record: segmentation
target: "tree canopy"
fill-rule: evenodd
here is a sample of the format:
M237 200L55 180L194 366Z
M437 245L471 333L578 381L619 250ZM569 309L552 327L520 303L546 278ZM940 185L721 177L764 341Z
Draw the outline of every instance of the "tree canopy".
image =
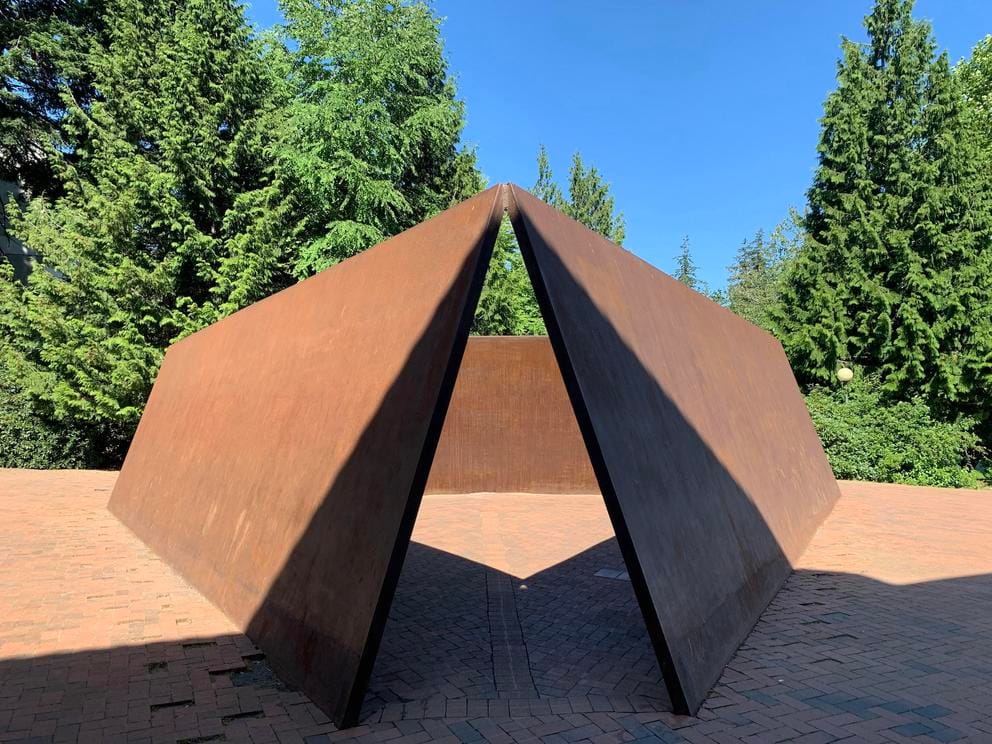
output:
M0 68L0 179L18 183L29 197L23 214L14 214L14 236L40 254L40 266L24 284L13 280L9 266L0 266L0 397L22 431L43 431L53 464L118 464L143 408L166 347L187 334L406 229L480 190L485 185L472 150L460 145L465 112L447 68L437 17L425 2L380 0L283 0L284 24L260 36L251 31L236 0L31 0L0 14L3 47ZM502 228L477 316L476 333L543 333L544 325L509 224ZM622 239L623 219L615 214L608 185L576 155L567 196L555 202L611 238Z
M674 257L675 263L675 270L673 274L674 278L691 289L701 291L703 288L702 282L698 275L698 267L691 253L689 237L685 235L681 242L678 254Z
M16 53L3 57L8 69L30 78L33 64L44 66L28 91L9 72L0 105L19 106L18 124L4 127L5 141L36 143L51 185L40 185L15 227L19 238L39 252L44 269L33 272L26 286L0 278L0 374L6 387L30 402L37 414L84 431L101 447L92 464L118 461L142 409L166 347L180 337L420 221L481 187L472 152L458 146L464 113L446 69L436 18L424 3L292 0L285 5L286 24L263 41L255 37L234 0L83 0L60 7L59 20L26 13L17 19ZM80 39L53 51L47 40L54 22L67 24ZM6 173L21 177L25 149L7 148Z
M946 410L980 414L986 410L986 392L992 383L992 251L987 250L992 232L989 174L980 164L979 147L958 79L952 73L946 54L937 55L929 23L913 19L910 0L879 0L866 20L868 43L843 40L837 88L826 101L818 150L819 164L808 197L804 247L790 264L775 321L793 365L805 381L829 381L840 363L854 363L877 375L886 391L904 397L919 394Z
M574 153L570 169L567 194L554 180L546 149L542 144L538 154L538 174L533 193L542 200L602 235L615 244L622 245L625 237L625 220L622 212L617 212L609 184L604 180L594 166L586 166L578 152Z
M0 12L0 181L15 184L19 197L7 205L5 231L41 257L26 282L16 280L5 261L0 268L0 464L113 465L120 462L168 345L237 310L374 245L485 188L474 151L461 143L465 112L448 69L437 16L425 0L282 0L284 23L259 35L248 24L237 0L9 0ZM835 90L825 99L817 166L804 212L743 242L732 259L726 291L709 293L685 238L676 257L675 278L779 336L803 386L829 398L838 365L855 366L878 404L962 434L969 468L979 455L971 432L992 443L992 415L986 403L992 372L992 35L979 41L970 57L952 68L946 54L938 54L930 25L912 18L912 0L877 0L865 20L867 43L843 40ZM503 220L472 331L487 334L538 334L546 330L515 237ZM540 198L619 245L625 240L625 223L608 181L576 152L563 182L555 180L546 148L539 147L534 191Z
M760 228L752 238L745 240L738 249L733 262L728 268L728 281L726 293L726 304L729 309L749 321L771 332L775 329L773 316L780 299L783 277L802 240L801 217L793 211L788 218L779 224L768 235Z
M424 3L397 3L386 0L335 1L285 0L282 7L287 20L266 56L280 82L274 128L277 134L272 150L276 178L285 194L286 219L299 248L291 270L300 279L357 253L425 219L478 191L482 187L472 151L458 149L465 114L447 70L437 18Z
M966 102L966 114L982 149L986 158L992 158L992 34L986 36L975 46L969 59L963 61L955 68Z
M545 334L546 330L530 280L509 221L504 218L477 312L473 332L486 335L524 335ZM616 213L610 188L594 167L586 167L578 153L573 156L567 192L554 180L546 149L541 145L537 158L537 178L533 191L542 200L619 245L624 237L624 222L622 214Z
M0 180L15 182L30 194L45 192L56 193L60 183L53 176L50 157L67 143L62 128L66 122L67 100L85 107L94 96L93 73L88 63L90 52L106 39L107 19L103 0L9 0L0 13Z

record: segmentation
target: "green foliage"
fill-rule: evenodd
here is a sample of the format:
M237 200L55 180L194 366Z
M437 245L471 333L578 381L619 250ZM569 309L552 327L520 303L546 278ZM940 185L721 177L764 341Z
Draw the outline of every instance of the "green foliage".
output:
M684 236L681 243L679 252L675 257L676 266L673 275L675 279L684 284L691 289L698 291L703 291L703 284L698 275L698 268L691 254L690 245L688 236Z
M544 335L546 328L530 280L509 221L504 218L475 318L473 333L485 335ZM586 167L577 153L573 159L567 197L553 177L546 150L542 145L537 157L538 175L533 192L546 202L618 244L622 241L624 234L623 215L614 213L614 201L607 184L603 181L594 167Z
M0 14L0 179L18 182L31 198L23 214L14 214L14 235L40 253L42 267L23 285L0 265L0 466L112 466L119 463L169 343L427 218L483 188L474 153L459 146L465 114L447 70L437 15L418 0L283 0L284 24L262 38L254 38L235 0L11 0ZM828 383L841 360L866 371L843 389L812 388L808 404L838 477L943 485L976 486L980 434L992 433L986 397L992 378L992 36L952 72L945 56L936 56L929 25L912 20L910 0L877 0L864 46L844 40L836 90L826 100L817 171L805 216L743 243L731 267L727 291L709 295L750 321L778 333L804 383ZM546 332L512 229L503 220L472 332L516 335ZM607 182L575 153L565 189L556 182L542 146L534 191L540 198L620 245L626 231ZM706 294L686 238L677 259L676 278Z
M4 351L0 348L0 468L111 468L119 466L126 451L130 427L116 422L104 422L93 424L59 418L53 415L50 407L31 397L19 382L4 360Z
M613 197L608 183L604 181L594 166L586 167L579 153L574 153L569 175L569 187L567 196L554 180L546 150L542 144L538 156L538 178L534 188L535 195L572 218L599 233L615 244L622 245L625 235L625 221L622 213L616 213Z
M464 113L446 73L436 19L424 3L394 3L375 0L293 0L285 6L287 23L274 38L255 40L235 0L83 0L59 5L64 20L80 38L61 58L42 46L26 54L4 56L5 69L29 77L35 57L51 61L35 87L60 101L45 126L34 126L31 112L16 112L35 139L46 139L51 188L41 189L14 226L17 237L40 253L44 269L33 272L26 287L0 277L0 330L9 378L18 380L17 400L6 404L24 424L53 421L87 439L87 462L104 462L104 453L121 453L137 422L166 347L174 341L317 270L360 251L477 191L481 186L473 154L457 149ZM100 34L73 26L76 5L85 6ZM54 20L21 32L22 39L41 45ZM23 100L0 97L0 106L49 100L33 93Z
M782 290L781 284L789 262L796 252L801 241L800 216L793 212L788 219L777 225L769 236L759 229L753 238L742 243L735 256L734 263L728 268L727 307L750 322L770 332L774 330L773 314Z
M728 287L727 292L729 309L750 322L767 329L769 325L768 315L778 298L776 267L763 231L759 229L751 240L745 240L736 253L734 262L729 268Z
M797 374L806 382L828 381L842 359L876 373L884 390L904 401L921 395L948 420L960 415L988 416L987 392L992 386L992 210L989 174L983 167L957 79L951 73L946 55L936 56L929 25L912 19L910 0L878 0L866 21L870 41L864 46L845 39L836 88L826 101L819 147L819 165L808 198L805 245L791 263L774 321Z
M87 449L89 442L78 432L67 428L59 421L44 417L11 379L8 373L0 362L0 467L53 468L65 468L84 467L92 461Z
M858 375L842 388L814 387L807 397L807 406L837 478L936 486L976 488L982 486L981 475L974 467L984 453L974 432L974 420L963 418L953 423L937 420L924 400L918 397L893 402L884 395L878 375Z
M300 245L293 267L293 274L300 279L362 251L477 192L481 187L472 152L457 149L465 114L447 72L437 18L426 4L375 0L284 0L282 7L286 19L265 59L281 80L277 113L273 118L275 176L285 194L285 228Z
M86 56L106 31L101 0L8 0L0 12L0 180L16 182L30 194L58 191L59 183L53 177L53 163L67 154L59 148L66 143L63 134L66 112L65 95L81 105L87 105L94 93Z
M55 468L83 467L97 463L103 453L94 451L96 439L80 429L66 424L51 415L51 410L30 398L11 363L17 361L18 355L12 351L12 338L0 335L0 467ZM0 286L15 286L11 266L4 261L0 261Z
M966 111L971 126L987 159L992 159L992 35L988 35L974 47L970 59L963 61L954 69L967 102Z
M0 327L9 339L8 364L29 397L71 429L117 431L125 442L139 417L165 348L170 342L217 318L225 298L218 290L241 239L232 228L246 220L238 212L263 172L252 126L267 95L268 80L239 8L228 0L109 0L106 9L106 42L90 51L86 61L97 96L84 107L65 89L64 148L73 156L56 165L62 196L54 200L36 197L15 226L20 239L40 252L45 270L35 270L24 288L9 282L0 282Z
M496 244L475 318L473 333L481 335L544 335L546 330L534 293L508 218L504 218Z
M705 295L711 300L723 306L728 305L728 298L725 292L721 290L711 290L708 284L698 276L698 267L691 255L689 236L684 236L680 246L680 251L675 257L675 269L672 275L675 279L695 291Z

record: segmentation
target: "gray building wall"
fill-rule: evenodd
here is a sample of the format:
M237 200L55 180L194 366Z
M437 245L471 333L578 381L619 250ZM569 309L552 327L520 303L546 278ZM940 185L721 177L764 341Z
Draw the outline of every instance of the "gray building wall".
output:
M13 265L16 279L25 279L30 272L37 258L37 254L11 235L11 220L14 210L20 209L24 196L23 191L14 183L7 181L0 181L0 254Z

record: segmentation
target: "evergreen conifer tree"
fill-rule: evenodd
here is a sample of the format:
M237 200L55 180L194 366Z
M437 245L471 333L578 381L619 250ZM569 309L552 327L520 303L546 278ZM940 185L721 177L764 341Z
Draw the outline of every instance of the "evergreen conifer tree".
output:
M509 220L504 217L495 246L476 314L473 332L480 335L544 335L546 330L529 277Z
M770 281L771 261L763 230L759 229L752 239L743 241L735 256L734 262L729 268L727 295L729 309L749 321L764 327L764 314L770 305L768 295L775 290Z
M530 335L546 333L546 329L514 235L508 221L504 220L476 315L473 333L492 335ZM623 240L624 226L622 214L614 214L614 200L606 183L600 177L595 167L586 168L578 154L574 156L570 176L569 192L567 197L554 179L546 149L540 146L537 159L538 173L533 192L541 199L617 243Z
M992 33L976 44L969 59L965 60L954 69L966 98L966 113L982 148L986 157L992 160Z
M66 114L66 91L81 105L86 105L93 97L92 72L88 68L89 52L99 45L106 32L105 14L101 11L104 0L7 0L0 12L0 180L15 182L31 196L46 191L54 195L59 193L60 181L54 177L52 160L71 159L74 153L66 148L62 130Z
M141 411L166 346L211 322L440 211L481 188L473 154L457 147L464 114L446 73L436 19L424 3L392 3L375 0L290 0L286 5L287 24L278 39L255 40L235 0L100 0L104 33L92 39L82 62L92 93L78 100L73 86L60 85L59 153L53 176L59 188L33 199L16 228L18 238L41 253L44 270L34 270L26 287L0 275L0 385L30 403L33 413L100 444L89 464L117 463Z
M548 159L546 150L542 144L538 156L538 177L533 193L547 203L602 235L617 245L622 245L625 235L625 221L622 213L615 212L615 203L608 183L604 181L594 166L586 167L579 153L574 153L569 175L569 187L567 197L554 180Z
M680 251L675 257L676 266L673 277L690 288L697 291L705 291L702 283L698 276L698 268L691 254L689 236L684 236L680 246Z
M745 319L769 331L774 332L773 313L779 301L782 278L801 238L800 217L793 212L787 219L775 227L768 236L760 228L750 240L745 240L737 251L733 264L728 269L729 274L726 295L728 308Z
M252 149L252 123L266 94L267 79L239 7L230 0L107 0L105 41L88 50L85 66L92 72L93 98L89 103L76 100L70 87L63 88L65 146L71 156L56 164L62 195L56 201L36 196L18 227L19 238L40 252L45 270L34 270L26 287L0 280L0 322L4 327L3 365L34 401L68 427L77 425L94 431L115 459L140 414L165 345L217 317L217 276L230 252L233 216L244 193L255 189L262 172L260 153Z
M837 88L826 101L819 147L819 164L808 198L805 245L791 264L775 322L796 371L805 381L831 380L839 363L853 363L878 374L886 390L905 398L920 393L950 414L987 410L986 395L992 384L992 260L989 174L980 166L976 142L967 123L964 100L945 54L937 56L929 24L913 19L910 0L878 0L866 20L867 44L844 40Z
M293 272L301 278L366 249L477 192L482 187L473 152L459 147L465 111L447 71L438 19L426 3L383 0L284 0L282 8L287 21L267 59L285 82L274 128L280 133L272 150L281 187L287 194L287 219L300 246Z

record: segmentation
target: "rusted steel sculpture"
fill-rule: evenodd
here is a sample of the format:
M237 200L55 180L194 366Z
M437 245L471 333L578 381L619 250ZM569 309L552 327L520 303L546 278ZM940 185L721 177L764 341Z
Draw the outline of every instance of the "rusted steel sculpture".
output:
M733 654L790 572L790 563L798 557L840 494L781 345L771 336L514 186L511 190L510 213L576 415L676 711L695 712Z
M109 503L111 511L236 623L264 650L277 673L299 685L340 724L352 724L357 717L408 543L503 210L502 189L497 186L392 239L184 339L169 349Z
M428 493L467 493L479 491L578 494L598 493L598 486L548 338L544 336L492 337L470 337L460 368L426 489Z
M356 722L444 420L504 206L509 210L549 331L552 346L676 711L694 713L839 494L780 344L762 332L516 187L500 185L386 242L185 339L170 348L112 496L110 509L258 642L279 674L296 683L342 726Z

